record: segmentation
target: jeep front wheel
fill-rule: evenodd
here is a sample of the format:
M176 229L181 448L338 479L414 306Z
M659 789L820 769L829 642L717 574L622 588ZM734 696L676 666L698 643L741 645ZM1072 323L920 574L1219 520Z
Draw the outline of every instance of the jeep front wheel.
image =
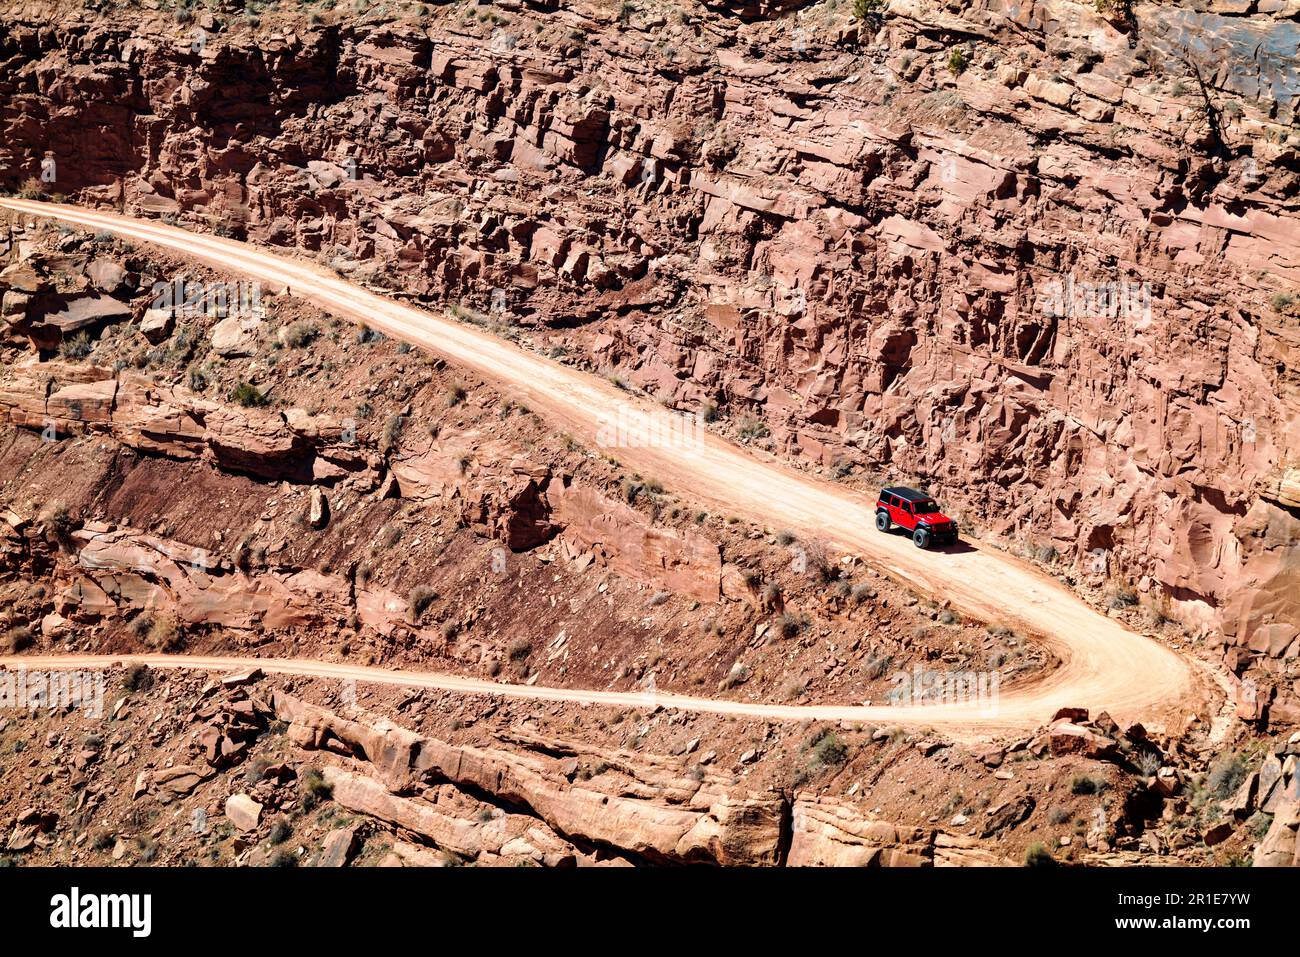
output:
M889 531L891 524L891 519L886 511L882 510L877 512L876 517L876 526L879 531L885 532Z
M930 543L930 535L924 528L919 528L914 531L913 540L915 545L922 549L928 548Z

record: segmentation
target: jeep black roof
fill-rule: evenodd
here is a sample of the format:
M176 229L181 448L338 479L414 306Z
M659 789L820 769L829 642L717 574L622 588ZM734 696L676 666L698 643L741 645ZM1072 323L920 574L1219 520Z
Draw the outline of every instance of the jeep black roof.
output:
M930 500L932 497L926 493L909 487L896 486L882 488L882 493L889 493L909 502L914 502L926 500Z

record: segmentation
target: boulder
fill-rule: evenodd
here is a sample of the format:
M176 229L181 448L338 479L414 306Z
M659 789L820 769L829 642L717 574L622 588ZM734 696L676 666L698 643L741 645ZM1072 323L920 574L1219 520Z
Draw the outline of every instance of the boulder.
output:
M230 796L226 801L224 808L226 816L237 829L247 832L256 829L259 824L263 806L248 795L241 793Z

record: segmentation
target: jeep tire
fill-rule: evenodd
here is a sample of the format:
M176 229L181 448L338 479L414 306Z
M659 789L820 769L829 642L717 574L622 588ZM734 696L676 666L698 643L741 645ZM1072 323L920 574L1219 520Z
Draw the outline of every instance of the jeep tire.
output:
M913 538L914 543L918 548L927 549L930 543L930 534L925 528L918 528L914 531Z
M876 526L879 531L884 532L889 532L891 525L891 520L887 511L881 510L876 513Z

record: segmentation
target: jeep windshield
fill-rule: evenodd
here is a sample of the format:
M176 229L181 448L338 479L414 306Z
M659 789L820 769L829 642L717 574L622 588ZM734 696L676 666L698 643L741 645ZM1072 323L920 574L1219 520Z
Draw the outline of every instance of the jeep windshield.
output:
M939 509L936 502L932 500L923 500L913 503L914 513L920 515L938 513Z

